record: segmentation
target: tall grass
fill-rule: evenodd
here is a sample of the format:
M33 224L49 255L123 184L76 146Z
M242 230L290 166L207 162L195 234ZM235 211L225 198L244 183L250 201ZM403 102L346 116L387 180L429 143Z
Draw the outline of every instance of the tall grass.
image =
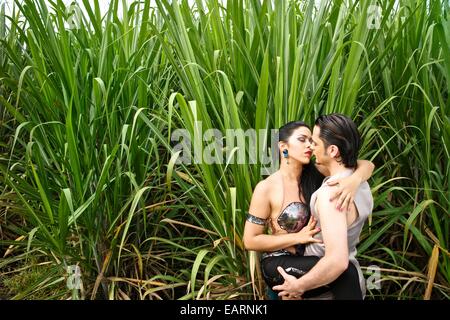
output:
M95 292L99 283L103 284L103 295L107 296L109 284L105 285L102 278L111 275L119 276L121 271L129 272L123 261L135 261L137 253L130 250L158 231L151 226L158 221L159 212L148 208L151 204L164 204L164 176L161 172L166 159L155 139L153 132L140 118L145 117L152 122L155 130L162 130L165 125L153 111L163 110L173 73L161 55L160 45L148 29L142 28L137 32L129 33L142 22L133 10L151 12L148 3L144 8L132 7L129 17L126 13L120 22L117 16L118 2L112 2L107 15L102 18L98 13L99 2L86 6L89 17L83 17L76 29L67 29L64 24L68 19L63 2L51 2L49 8L44 1L16 3L21 15L9 20L11 27L8 37L2 43L9 57L2 68L2 76L11 93L1 98L2 104L15 117L17 130L12 131L9 151L2 164L3 180L9 186L1 196L6 209L10 201L22 207L20 214L28 223L23 226L6 224L6 228L13 228L18 235L24 235L32 245L43 249L48 257L54 256L57 262L63 266L80 263L84 276L100 280L91 291ZM157 25L157 17L153 14L147 19ZM136 226L131 233L130 223L133 218Z
M238 165L230 159L241 151L224 144L224 163L178 164L169 136L178 128L186 129L192 136L213 128L225 135L226 129L273 129L290 120L301 119L311 123L320 113L341 112L354 117L365 140L360 156L376 162L377 168L371 182L376 208L360 239L359 256L362 266L376 265L381 268L382 289L370 291L370 297L407 299L448 298L450 293L449 239L450 111L448 98L450 70L450 36L449 5L447 1L405 1L380 3L382 15L378 28L370 28L369 1L321 1L317 7L312 1L267 1L245 0L178 2L158 0L154 8L147 2L135 2L128 7L122 1L112 1L106 15L101 15L99 1L78 3L86 9L77 26L70 25L70 13L61 1L15 1L15 12L1 18L0 103L2 118L1 194L2 244L8 252L0 267L7 276L26 263L49 263L55 270L12 298L24 298L52 283L68 297L74 293L64 288L65 266L79 264L82 270L85 298L143 299L180 298L215 299L264 298L256 254L245 251L241 240L245 216L254 185L261 179L261 164ZM270 134L257 138L256 146L270 146ZM118 7L123 6L123 17L118 16ZM204 149L209 142L199 142Z

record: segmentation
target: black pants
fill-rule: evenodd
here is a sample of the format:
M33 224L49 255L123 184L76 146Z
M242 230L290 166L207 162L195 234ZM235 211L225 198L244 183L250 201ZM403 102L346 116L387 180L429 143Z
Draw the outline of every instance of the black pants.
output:
M306 256L284 255L285 256L265 257L261 262L262 271L266 284L271 288L276 285L281 285L284 281L284 279L278 271L276 267L280 266L289 274L298 278L310 270L319 260L319 258L315 256ZM356 268L350 261L348 268L334 281L326 286L321 287L307 291L303 295L304 298L312 298L328 291L332 292L336 300L362 300L362 294L360 286L358 273Z

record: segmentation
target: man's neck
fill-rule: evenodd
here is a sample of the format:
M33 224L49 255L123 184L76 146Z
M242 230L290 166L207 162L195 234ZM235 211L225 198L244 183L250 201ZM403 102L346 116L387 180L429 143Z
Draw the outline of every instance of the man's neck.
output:
M344 166L345 165L337 162L337 161L333 161L328 165L329 173L330 171L330 176L333 176L340 173L345 171L349 169Z

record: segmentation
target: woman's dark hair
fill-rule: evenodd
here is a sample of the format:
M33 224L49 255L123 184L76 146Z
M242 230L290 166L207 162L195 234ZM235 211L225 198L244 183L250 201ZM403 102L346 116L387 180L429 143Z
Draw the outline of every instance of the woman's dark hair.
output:
M302 193L305 200L307 209L308 207L308 213L310 213L310 202L312 194L321 186L324 177L317 169L312 159L307 165L303 165L302 175L299 178L298 188L299 186L299 194L300 200ZM305 122L301 121L292 121L282 126L279 130L279 142L283 142L287 143L289 139L292 135L294 131L300 127L305 127L310 128Z
M319 137L323 140L326 149L329 145L335 145L338 147L342 162L347 168L352 168L356 167L358 154L361 145L361 141L359 133L355 123L348 117L342 114L334 113L329 115L323 115L318 117L315 123L320 129L320 133Z

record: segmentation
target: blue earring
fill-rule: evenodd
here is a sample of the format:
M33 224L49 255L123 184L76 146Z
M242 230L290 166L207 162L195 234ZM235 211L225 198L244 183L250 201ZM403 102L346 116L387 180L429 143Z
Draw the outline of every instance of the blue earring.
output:
M287 159L287 165L288 163L289 165L289 160L286 158L288 158L288 151L289 150L285 149L281 152L283 152L283 157Z

